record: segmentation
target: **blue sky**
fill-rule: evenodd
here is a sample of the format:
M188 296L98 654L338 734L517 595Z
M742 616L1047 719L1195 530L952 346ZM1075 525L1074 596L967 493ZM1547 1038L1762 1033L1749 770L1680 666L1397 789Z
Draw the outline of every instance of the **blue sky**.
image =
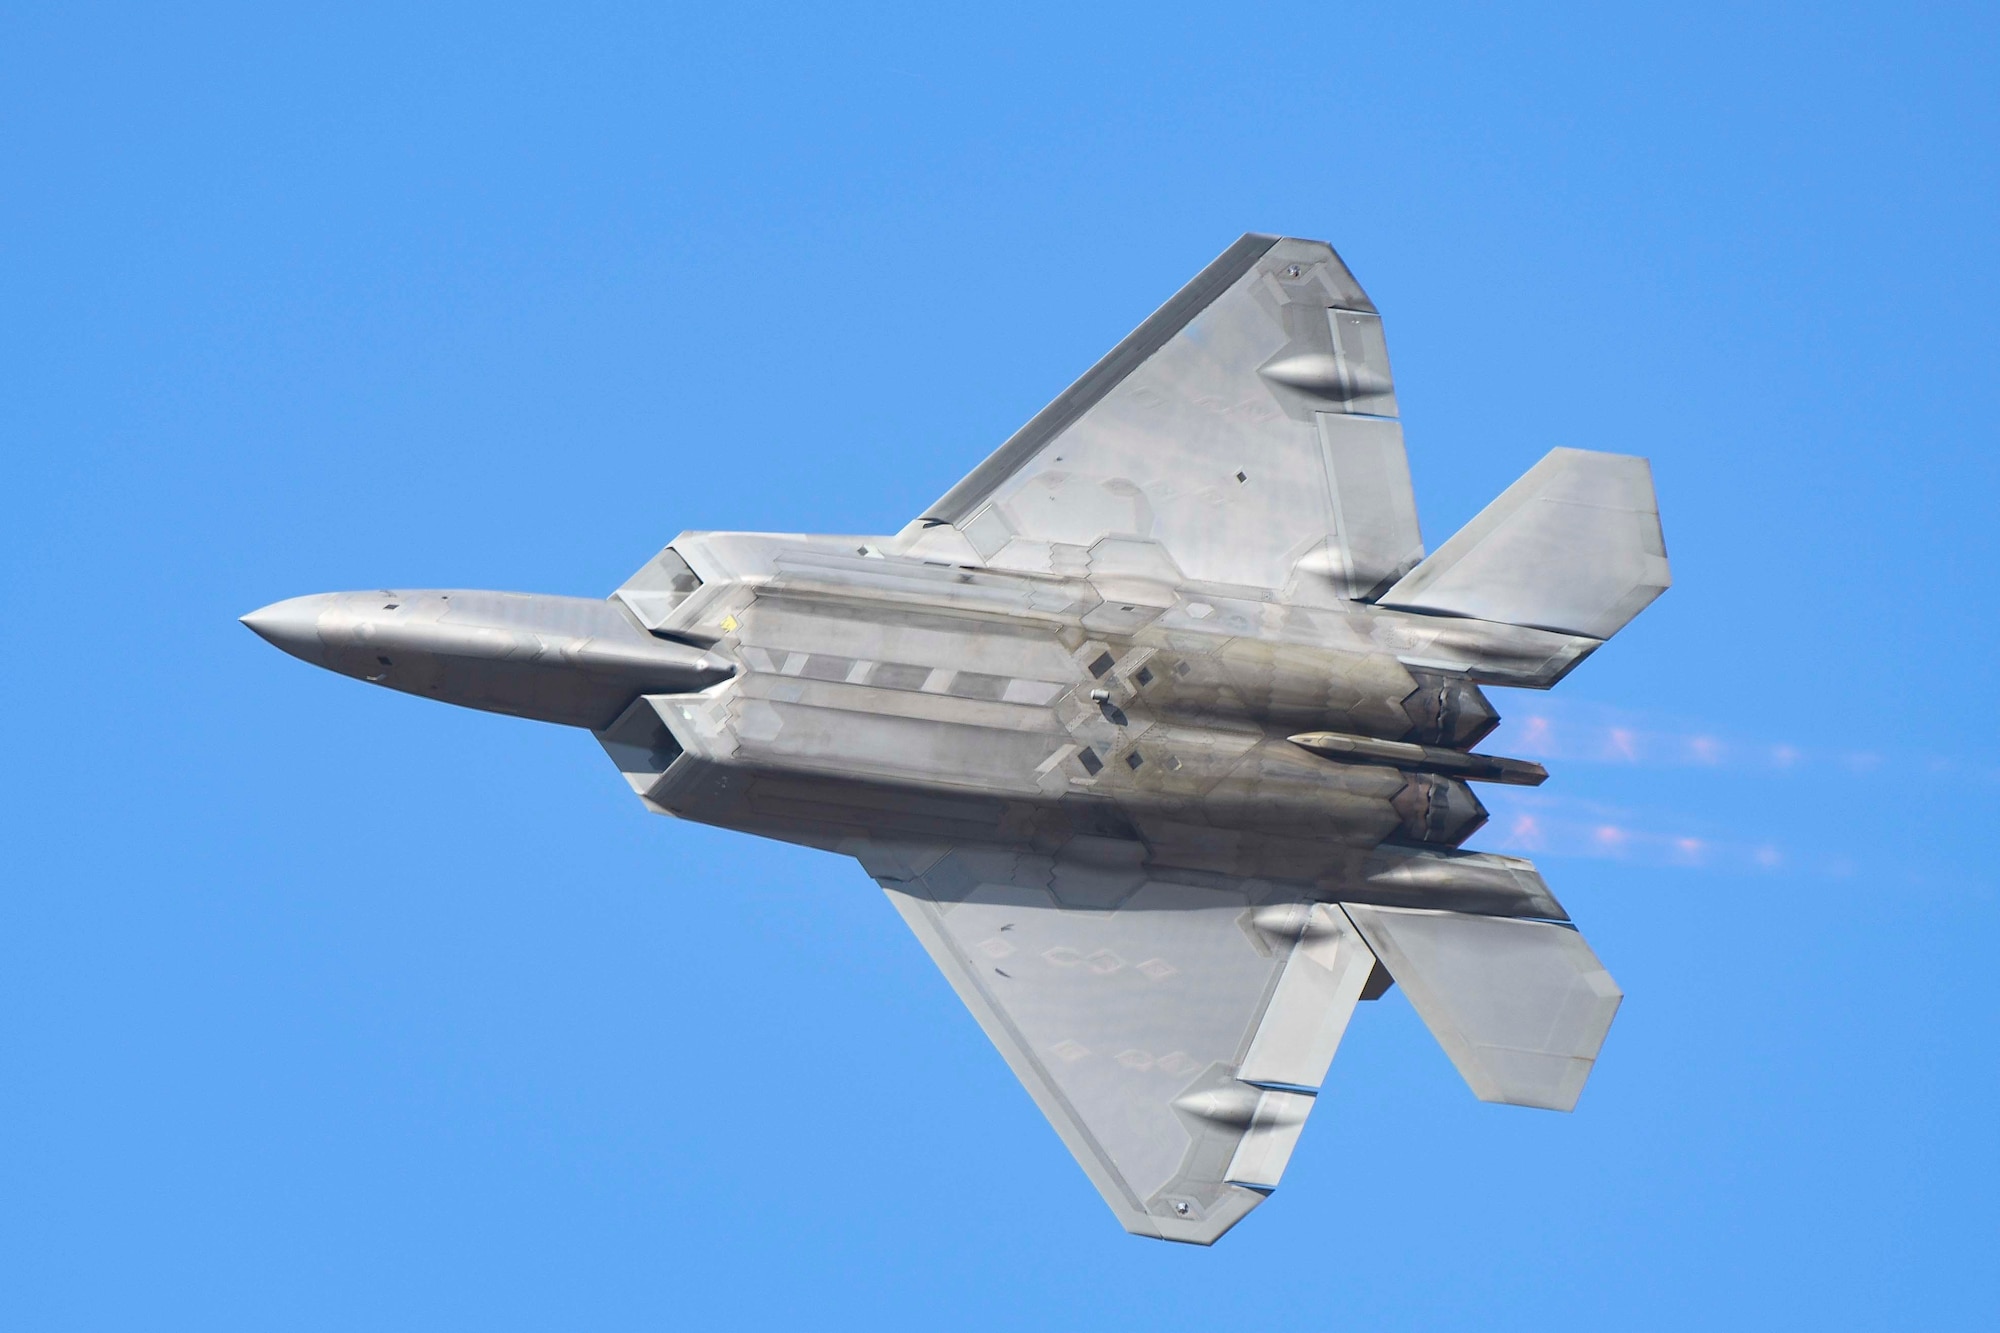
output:
M0 776L0 1322L21 1329L1132 1327L1225 1319L1317 1328L1987 1327L2000 1300L2000 1125L1995 601L1998 21L1978 6L1329 7L807 11L768 7L9 7L0 19L0 481L6 764ZM1397 992L1360 1014L1281 1192L1212 1252L1127 1239L873 886L849 862L644 815L588 736L371 691L281 657L233 622L282 595L385 584L605 593L683 527L890 532L931 501L1241 231L1331 239L1385 312L1426 536L1439 542L1552 445L1635 451L1653 459L1677 586L1551 697L1495 692L1510 721L1491 748L1549 755L1551 783L1503 802L1480 845L1529 848L1629 996L1577 1114L1478 1105Z

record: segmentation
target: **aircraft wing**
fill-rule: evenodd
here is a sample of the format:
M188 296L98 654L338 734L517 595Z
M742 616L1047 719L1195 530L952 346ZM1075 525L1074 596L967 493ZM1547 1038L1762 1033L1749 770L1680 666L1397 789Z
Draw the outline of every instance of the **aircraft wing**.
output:
M1334 251L1322 242L1247 234L904 531L911 552L1030 571L1197 580L1280 590L1294 603L1371 597L1394 583L1424 557L1381 323L1375 308Z
M1271 883L1148 866L1137 843L1076 836L1055 856L1007 847L852 845L1128 1231L1169 1240L1209 1245L1277 1187L1357 1002L1397 981L1472 1090L1482 1100L1562 1110L1574 1108L1622 995L1580 935L1564 921L1363 903L1308 901Z
M915 873L878 853L863 860L1129 1232L1178 1241L1211 1244L1276 1187L1356 1002L1373 971L1375 957L1337 905L1260 901L1244 884L1143 868L1111 840L1078 838L1057 857L1001 848L956 847Z

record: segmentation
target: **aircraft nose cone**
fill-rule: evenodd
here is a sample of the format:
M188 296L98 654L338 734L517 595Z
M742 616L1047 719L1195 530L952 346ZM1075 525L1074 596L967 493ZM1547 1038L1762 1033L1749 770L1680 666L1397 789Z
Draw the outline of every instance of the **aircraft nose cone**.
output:
M321 659L323 648L318 632L318 623L329 602L328 595L314 595L288 599L273 603L240 617L242 623L266 641L291 655L316 663Z

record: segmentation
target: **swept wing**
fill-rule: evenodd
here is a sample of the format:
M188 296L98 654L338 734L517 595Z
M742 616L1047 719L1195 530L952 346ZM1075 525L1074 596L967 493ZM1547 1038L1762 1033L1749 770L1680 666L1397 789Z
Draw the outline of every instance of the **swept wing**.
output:
M1365 598L1390 585L1423 558L1422 548L1380 315L1332 248L1321 242L1247 234L930 508L904 536L911 550L1017 569L1069 573L1105 572L1124 541L1155 541L1186 579L1283 591L1294 601Z

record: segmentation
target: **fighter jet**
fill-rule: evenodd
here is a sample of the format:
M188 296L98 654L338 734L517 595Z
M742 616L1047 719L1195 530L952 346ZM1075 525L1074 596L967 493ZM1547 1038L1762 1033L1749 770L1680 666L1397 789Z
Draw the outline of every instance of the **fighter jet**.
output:
M1322 242L1247 234L940 499L893 536L683 532L605 600L495 592L379 590L291 598L242 617L251 630L298 658L374 684L469 707L589 729L647 810L854 857L882 889L1130 1233L1211 1244L1277 1187L1356 1005L1397 984L1480 1100L1568 1111L1575 1106L1622 995L1530 861L1461 847L1488 817L1469 783L1540 784L1541 765L1473 750L1499 720L1481 686L1550 688L1665 590L1670 578L1648 462L1638 457L1556 448L1433 553L1421 540L1380 315L1339 257Z

